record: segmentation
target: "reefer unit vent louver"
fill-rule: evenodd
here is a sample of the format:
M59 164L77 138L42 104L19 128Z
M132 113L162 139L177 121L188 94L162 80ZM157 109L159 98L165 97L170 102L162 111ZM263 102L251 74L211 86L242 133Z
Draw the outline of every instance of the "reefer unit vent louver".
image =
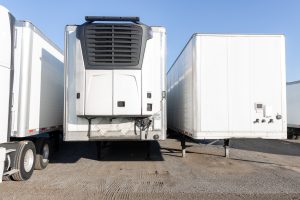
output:
M128 66L137 66L139 63L142 43L143 29L139 26L134 24L122 23L117 24L97 23L93 23L89 24L85 24L81 27L80 34L80 39L83 46L83 54L85 58L85 65L87 69L93 69L106 68Z

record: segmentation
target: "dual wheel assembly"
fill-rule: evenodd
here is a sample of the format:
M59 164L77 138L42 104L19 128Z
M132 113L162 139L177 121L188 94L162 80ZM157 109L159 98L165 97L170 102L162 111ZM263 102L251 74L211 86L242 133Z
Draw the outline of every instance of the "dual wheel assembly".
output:
M50 144L49 139L45 138L38 138L34 143L31 141L23 141L17 142L16 146L17 144L16 150L13 158L13 154L9 155L6 156L10 157L7 159L11 166L9 167L16 171L11 175L12 180L21 181L28 180L31 176L33 173L34 169L41 170L46 168L49 162L50 150ZM4 175L4 177L5 180L9 180L11 178L7 176L6 177Z

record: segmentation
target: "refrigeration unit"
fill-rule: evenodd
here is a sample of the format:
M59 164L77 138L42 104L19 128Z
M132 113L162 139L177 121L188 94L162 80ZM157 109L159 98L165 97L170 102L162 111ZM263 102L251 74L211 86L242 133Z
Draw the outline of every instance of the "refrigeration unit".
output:
M288 82L287 85L287 119L288 133L288 137L290 138L294 138L296 139L300 134L300 81L295 81L293 82Z
M219 34L197 34L193 35L170 69L167 74L167 88L168 100L167 104L168 108L168 129L170 129L195 139L219 139L244 138L286 139L287 127L286 102L285 63L285 40L283 35L241 35Z
M30 178L34 169L44 169L47 165L49 161L49 155L52 150L50 139L57 136L62 129L63 121L63 56L62 51L41 32L38 28L28 21L17 21L13 16L6 8L0 6L0 79L0 89L1 93L0 104L0 145L1 153L5 148L4 165L4 179L25 180ZM2 163L0 158L0 165Z
M80 25L67 25L65 31L65 89L64 134L64 141L83 141L150 140L164 140L166 136L166 76L165 71L166 49L166 38L165 27L148 26L140 22L138 17L112 17L86 16L86 22Z

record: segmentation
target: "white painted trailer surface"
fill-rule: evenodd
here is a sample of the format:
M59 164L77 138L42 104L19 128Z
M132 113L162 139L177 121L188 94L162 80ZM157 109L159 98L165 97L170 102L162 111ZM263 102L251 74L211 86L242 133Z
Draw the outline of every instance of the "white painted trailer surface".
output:
M287 131L286 98L285 65L285 40L283 35L241 35L219 34L194 34L189 41L168 72L167 75L167 98L168 128L179 132L196 139L214 139L247 138L286 139Z
M288 82L287 85L287 119L288 133L288 137L291 138L297 138L300 134L300 81L296 81L292 82Z
M58 47L44 36L34 25L27 21L18 21L16 25L16 37L14 75L13 90L12 125L11 137L26 137L56 130L62 130L63 120L63 53Z
M30 21L22 21L16 20L6 8L0 6L0 25L1 29L0 38L1 43L0 50L0 89L1 93L0 104L0 146L6 149L6 164L4 172L4 177L12 176L14 180L26 180L30 178L34 169L43 169L47 166L49 159L49 152L52 151L50 143L50 135L54 134L58 135L58 131L62 131L63 119L63 74L64 70L63 63L63 52L36 27Z
M294 81L296 82L291 82L287 83L287 123L288 127L293 128L299 128L300 130L300 81Z
M81 25L66 25L65 36L65 102L64 125L64 141L98 141L109 140L113 141L122 140L164 140L166 136L166 75L165 71L166 51L166 35L164 27L149 27L135 22L121 23L117 20L124 17L107 17L114 23L105 23L106 17L94 17L101 20L89 21Z

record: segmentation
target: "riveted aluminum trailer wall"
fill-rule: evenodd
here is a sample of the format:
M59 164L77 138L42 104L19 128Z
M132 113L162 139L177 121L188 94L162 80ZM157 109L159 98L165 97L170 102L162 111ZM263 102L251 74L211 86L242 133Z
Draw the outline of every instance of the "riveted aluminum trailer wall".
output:
M196 139L254 138L281 139L286 138L286 122L285 51L285 45L284 36L280 35L236 35L214 34L194 34L187 44L170 69L167 74L167 86L168 98L167 102L168 110L168 128L182 133Z
M287 124L289 128L296 128L300 129L300 81L297 81L293 82L287 83Z
M16 34L14 70L13 92L12 115L12 137L26 137L57 130L62 130L63 118L63 55L61 50L44 36L34 25L27 21L18 21L16 24Z
M165 71L166 51L166 37L165 28L161 27L148 27L146 30L145 25L130 23L91 23L89 22L82 25L74 25L66 26L65 35L65 80L64 137L64 141L115 140L164 140L166 136L166 75ZM127 34L131 34L135 33L143 38L148 35L148 39L139 49L145 49L138 52L131 52L126 56L124 55L130 46L125 48L123 44L128 42ZM133 67L119 64L132 55L140 55L138 64ZM138 120L144 120L149 118L148 125L144 130L137 128ZM84 41L96 39L92 37L98 37L99 42L87 47L82 46L87 45ZM98 52L104 52L109 55L102 61L107 63L107 65L99 63L103 56ZM125 59L121 59L110 52L117 51ZM105 37L106 43L101 46L101 41ZM142 27L142 34L136 32ZM82 29L86 29L87 33L81 32ZM123 50L115 50L118 48L124 48ZM104 34L100 30L105 30ZM89 63L88 59L93 59ZM99 31L96 35L93 33ZM102 21L104 17L100 17ZM128 41L133 43L136 41Z

